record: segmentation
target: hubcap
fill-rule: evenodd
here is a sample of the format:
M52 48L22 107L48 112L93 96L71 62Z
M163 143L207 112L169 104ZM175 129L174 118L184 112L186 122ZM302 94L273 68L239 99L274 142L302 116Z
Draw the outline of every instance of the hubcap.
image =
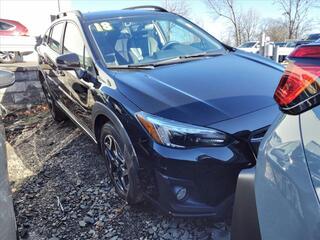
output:
M8 62L13 60L15 56L15 53L13 52L0 52L0 59L5 62Z
M108 161L108 168L110 175L113 179L114 182L119 190L124 194L127 192L129 183L128 172L126 163L121 150L118 143L112 135L107 135L104 139L103 143L105 147L105 155Z

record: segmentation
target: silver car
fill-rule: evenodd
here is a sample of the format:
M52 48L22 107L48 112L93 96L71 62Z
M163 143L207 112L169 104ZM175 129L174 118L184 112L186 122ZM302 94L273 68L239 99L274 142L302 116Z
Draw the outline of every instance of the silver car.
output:
M5 137L4 128L2 122L0 124L0 240L10 240L17 239L16 232L16 224L14 212L11 192L8 178L7 165L7 161L5 145ZM14 83L14 75L10 72L0 70L0 88L8 87Z
M277 118L268 131L260 145L256 168L243 171L239 174L234 210L232 232L232 239L301 240L301 239L316 240L320 239L320 114L320 42L307 45L303 45L294 50L288 58L289 64L279 84L274 96L283 114Z

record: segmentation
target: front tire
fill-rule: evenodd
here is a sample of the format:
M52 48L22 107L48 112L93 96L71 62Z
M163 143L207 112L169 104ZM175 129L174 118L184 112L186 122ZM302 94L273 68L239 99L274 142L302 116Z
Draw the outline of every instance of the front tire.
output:
M128 148L133 146L126 146L125 142L120 133L116 130L112 124L107 123L103 125L100 136L100 144L103 156L106 162L107 168L107 173L113 184L118 195L127 201L130 205L136 204L142 201L142 197L138 182L137 171L136 167L133 163L134 159L128 152Z

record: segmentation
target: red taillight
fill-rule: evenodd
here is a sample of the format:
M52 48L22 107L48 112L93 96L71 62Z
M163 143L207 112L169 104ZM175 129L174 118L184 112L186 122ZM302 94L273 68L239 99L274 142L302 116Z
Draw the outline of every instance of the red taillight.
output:
M309 109L320 104L320 45L314 45L303 45L294 50L288 57L290 61L285 72L282 77L274 95L274 98L279 105L281 110L286 113L296 115L308 110Z
M285 106L289 104L299 96L303 92L307 90L312 95L317 93L318 89L311 85L316 82L316 81L320 75L320 66L316 67L317 66L289 64L284 74L281 79L279 84L276 90L274 97L277 103L281 106Z
M319 46L311 45L303 45L294 50L288 57L291 58L320 58L320 44Z

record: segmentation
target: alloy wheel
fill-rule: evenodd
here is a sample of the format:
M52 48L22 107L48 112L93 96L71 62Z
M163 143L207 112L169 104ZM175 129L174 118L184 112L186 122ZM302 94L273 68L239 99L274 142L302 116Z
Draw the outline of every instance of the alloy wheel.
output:
M123 154L116 139L111 135L106 135L104 139L103 143L105 147L105 151L104 153L107 159L108 169L110 176L112 179L118 190L124 195L126 195L128 190L129 184L129 180L128 171L125 159L124 160Z

